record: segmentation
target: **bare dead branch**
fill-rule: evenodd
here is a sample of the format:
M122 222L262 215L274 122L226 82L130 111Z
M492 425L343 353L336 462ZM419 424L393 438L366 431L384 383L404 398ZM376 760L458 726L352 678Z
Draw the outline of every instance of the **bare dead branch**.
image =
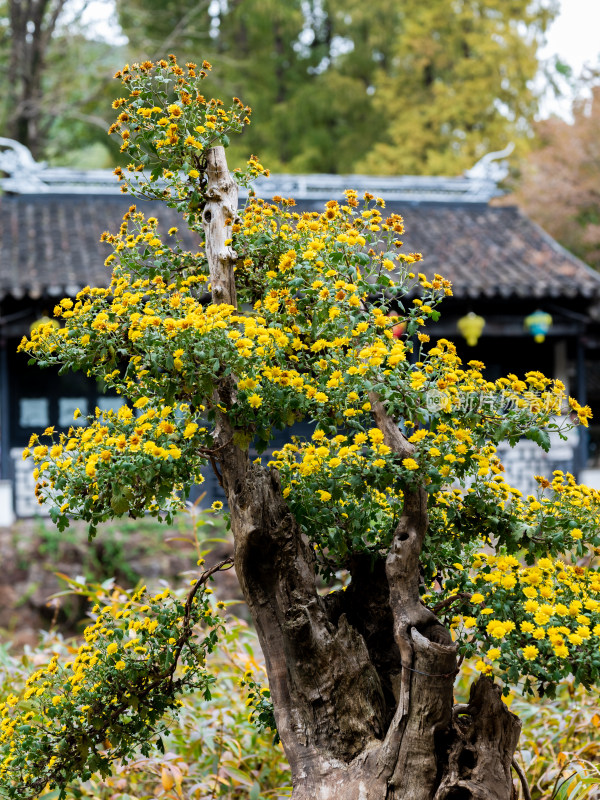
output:
M517 774L519 778L523 793L524 800L531 800L531 795L528 784L527 779L524 772L514 757L512 760L512 767Z

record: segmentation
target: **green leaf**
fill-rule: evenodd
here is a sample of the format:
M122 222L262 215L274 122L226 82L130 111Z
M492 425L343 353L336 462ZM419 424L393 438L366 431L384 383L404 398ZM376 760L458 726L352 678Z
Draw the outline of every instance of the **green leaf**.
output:
M254 782L249 775L238 768L228 764L222 764L221 766L224 772L241 783L247 786L254 786Z
M260 785L258 782L254 782L250 791L248 795L249 800L260 800Z
M129 501L121 489L121 487L116 486L113 491L110 502L111 507L116 516L120 516L127 512L129 505Z
M548 432L542 429L534 427L528 430L525 435L527 439L530 439L536 443L547 453L550 449L550 438Z

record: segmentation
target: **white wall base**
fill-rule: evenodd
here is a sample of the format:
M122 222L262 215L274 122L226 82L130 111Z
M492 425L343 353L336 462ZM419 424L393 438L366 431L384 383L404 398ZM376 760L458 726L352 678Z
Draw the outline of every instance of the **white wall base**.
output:
M8 480L0 480L0 527L7 527L12 525L15 520L15 515L13 507L13 491L12 482Z
M594 489L600 489L600 469L587 469L580 471L578 478L578 482L581 484L586 485Z

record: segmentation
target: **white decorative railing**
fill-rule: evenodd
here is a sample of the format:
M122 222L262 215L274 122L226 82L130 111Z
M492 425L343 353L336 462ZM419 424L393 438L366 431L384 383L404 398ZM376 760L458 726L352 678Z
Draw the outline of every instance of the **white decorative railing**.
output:
M292 197L298 201L342 198L344 189L353 188L361 194L367 191L388 201L431 202L463 202L486 203L493 197L502 194L497 183L508 173L501 160L512 151L510 147L502 151L488 154L462 176L454 177L432 176L400 176L388 177L361 175L304 174L298 175L278 174L256 180L254 187L258 196L268 198L275 196ZM3 191L16 194L120 194L120 186L112 171L103 169L83 170L64 167L49 167L43 163L36 162L28 149L16 141L0 137L0 172L6 175L0 178L0 186Z

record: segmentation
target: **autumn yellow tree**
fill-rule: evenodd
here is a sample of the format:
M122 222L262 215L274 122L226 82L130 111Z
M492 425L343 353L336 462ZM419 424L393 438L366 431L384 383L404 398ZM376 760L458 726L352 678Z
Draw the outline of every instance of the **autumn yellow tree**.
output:
M380 72L376 80L377 90L374 96L374 109L384 125L384 134L357 166L357 171L375 174L411 174L456 175L469 168L487 152L503 149L510 141L526 144L538 103L533 87L533 80L539 68L537 51L546 28L556 12L556 3L530 3L526 0L512 0L501 4L491 0L448 4L445 0L423 3L417 1L403 4L401 33L396 40L390 66Z
M443 277L418 271L421 254L402 252L403 221L378 198L347 190L344 202L328 201L321 212L296 213L291 198L252 198L238 210L237 189L265 170L255 157L241 173L229 174L224 153L230 136L248 124L248 109L236 98L230 106L204 96L202 80L211 65L179 67L174 58L125 68L114 131L131 163L118 173L126 189L139 197L161 197L202 240L197 253L181 249L176 228L163 231L158 220L132 204L119 231L105 234L113 276L109 288L88 288L54 309L61 326L40 326L20 345L42 366L51 363L99 376L128 402L116 413L99 411L82 425L29 443L36 465L37 492L62 530L74 518L88 520L92 536L99 522L125 514L170 520L208 461L224 487L235 548L235 568L264 652L270 685L248 698L253 719L276 730L290 762L294 800L509 800L513 795L512 763L521 725L501 699L511 685L548 694L569 674L589 688L600 672L600 575L592 560L599 547L600 495L561 472L538 480L539 492L526 498L506 482L496 445L526 437L548 449L548 431L566 432L565 409L586 426L590 411L564 396L564 386L536 372L489 381L480 362L461 363L450 341L432 342L426 328L452 287ZM65 788L74 777L109 771L111 762L149 750L164 712L176 713L178 692L199 687L210 698L210 656L222 624L205 588L211 569L196 579L186 602L138 590L124 607L95 608L80 653L66 665L55 659L32 675L26 691L1 705L0 777L5 798L36 798L46 785ZM269 458L250 456L250 443L265 451L275 430L305 419L315 426L310 440L293 440ZM478 674L467 705L453 705L453 683L465 657L474 658Z

